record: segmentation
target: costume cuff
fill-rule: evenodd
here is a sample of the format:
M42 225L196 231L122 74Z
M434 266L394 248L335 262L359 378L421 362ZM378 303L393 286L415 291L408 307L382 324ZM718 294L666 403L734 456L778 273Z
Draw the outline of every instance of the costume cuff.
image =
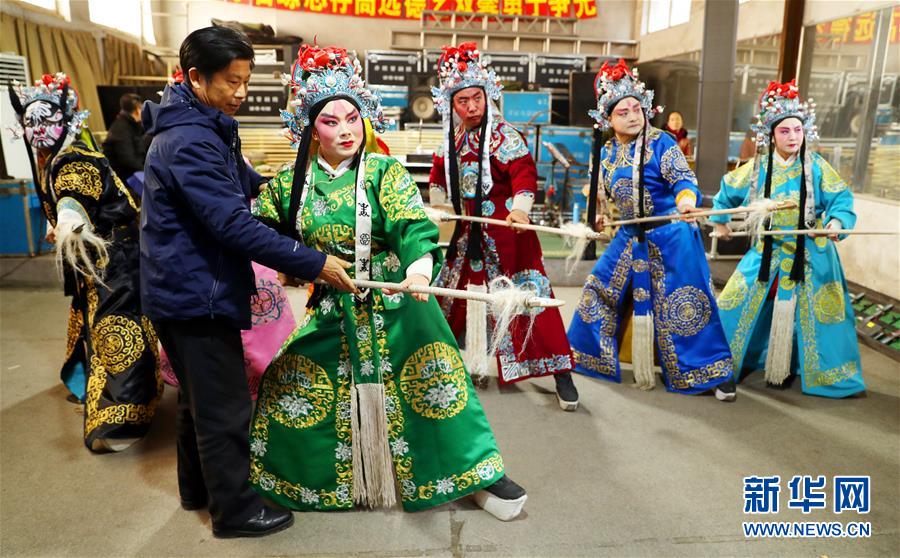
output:
M510 211L517 210L523 211L527 215L529 214L534 203L535 198L533 193L529 192L520 192L514 196Z
M697 197L695 193L692 190L686 189L680 192L676 197L676 204L679 211L683 211L684 208L691 208L696 207Z
M408 266L406 270L406 279L415 274L425 276L430 283L432 277L433 261L433 256L429 252Z
M429 203L432 205L440 205L446 203L447 197L445 188L437 184L431 183L429 189Z
M826 228L831 229L843 229L844 227L842 222L839 218L835 217L831 217L826 225Z

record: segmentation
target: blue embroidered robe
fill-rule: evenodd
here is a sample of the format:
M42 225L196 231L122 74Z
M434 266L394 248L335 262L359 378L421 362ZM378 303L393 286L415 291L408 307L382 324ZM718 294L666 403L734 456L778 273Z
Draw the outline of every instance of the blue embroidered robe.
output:
M718 316L700 231L697 225L676 221L662 224L646 231L646 243L638 242L638 226L622 226L589 275L568 333L576 363L576 372L621 383L617 342L630 316L628 301L649 302L655 328L656 354L667 390L684 393L700 393L732 378L731 354ZM685 196L701 199L696 179L672 135L652 128L644 169L644 216L675 214L678 200ZM632 193L632 161L639 154L638 141L622 145L613 137L601 150L602 176L608 195L619 209L623 219L638 217ZM649 268L649 290L634 284L634 279Z
M720 316L730 342L736 373L740 376L765 368L774 296L783 301L796 294L792 372L800 376L804 393L830 397L845 397L864 390L854 315L839 257L833 242L825 237L806 239L805 280L797 284L789 278L797 244L797 236L774 236L769 282L756 281L761 263L763 244L761 238L743 258L718 299ZM819 154L812 154L811 160L817 227L837 218L842 228L853 228L856 222L851 191L833 168ZM714 207L718 209L736 207L748 202L753 165L753 160L723 177L720 191L714 198ZM774 161L770 199L799 201L802 164L796 160L787 167ZM773 213L772 229L797 229L798 209ZM763 158L758 178L760 191L764 188L767 163ZM728 222L728 216L717 216L710 219L722 223Z

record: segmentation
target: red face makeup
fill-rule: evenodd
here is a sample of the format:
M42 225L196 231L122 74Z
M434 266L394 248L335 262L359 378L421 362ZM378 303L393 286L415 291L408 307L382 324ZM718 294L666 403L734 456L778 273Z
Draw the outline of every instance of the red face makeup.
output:
M617 103L611 112L610 119L612 126L617 135L630 137L635 136L640 133L644 126L644 112L639 101L633 97L626 97Z
M470 87L461 90L454 95L453 100L453 107L455 112L462 119L464 126L468 129L472 129L480 125L486 109L486 99L484 91L479 87Z

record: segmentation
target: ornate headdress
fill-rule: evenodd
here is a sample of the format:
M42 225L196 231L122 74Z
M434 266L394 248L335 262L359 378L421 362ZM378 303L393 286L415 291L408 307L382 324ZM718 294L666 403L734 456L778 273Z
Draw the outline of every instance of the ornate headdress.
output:
M453 96L461 90L472 87L481 88L490 101L499 101L503 87L496 73L487 66L475 42L467 42L456 46L444 46L438 62L439 87L432 87L432 94L436 108L442 117L444 141L445 170L445 180L455 212L461 215L462 209L456 153L455 129L453 125ZM486 110L480 127L479 156L479 167L475 189L475 216L481 216L482 197L490 192L493 185L490 167L490 138L493 130L492 115L494 108L492 103L486 103ZM471 223L466 255L471 260L483 260L480 223ZM459 220L456 225L447 255L448 259L456 258L457 243L462 229Z
M89 114L89 110L79 110L79 97L68 76L64 73L60 72L54 74L44 74L41 79L35 81L33 86L26 86L16 81L10 85L10 97L15 111L21 121L28 106L38 101L44 101L62 110L67 126L67 134L78 134ZM15 137L22 137L23 131L20 124L13 130Z
M314 117L310 112L323 101L336 97L349 99L357 106L362 117L370 121L373 128L379 132L384 130L385 124L380 94L367 87L362 75L362 68L357 58L349 55L346 49L334 47L321 47L314 45L302 45L299 50L297 59L292 67L291 74L283 76L283 81L290 86L294 99L291 103L292 109L288 111L282 110L281 116L287 128L286 133L294 146L299 145L304 129L309 126Z
M814 228L816 220L811 151L807 146L809 142L818 141L818 132L815 123L815 102L805 102L801 99L795 78L785 84L772 81L760 97L757 122L751 125L751 130L756 133L757 152L754 158L750 181L749 201L752 202L762 197L769 198L772 194L772 184L774 149L772 144L774 127L786 118L797 118L802 122L805 139L800 148L799 157L801 165L801 180L799 200L800 207L796 229ZM805 277L804 267L806 235L798 235L794 255L794 261L790 273L790 280L797 282L803 281ZM771 236L762 237L763 244L762 262L757 277L757 281L768 282L773 248ZM759 181L759 172L764 161L766 166L765 183L760 188ZM772 224L766 223L767 228Z
M818 131L815 122L815 104L811 98L806 103L801 99L795 78L783 84L773 80L760 97L757 122L751 125L751 129L756 133L757 146L768 146L773 127L782 120L793 117L799 119L803 124L804 132L806 140L812 142L818 140Z
M442 53L438 61L438 75L440 83L439 87L432 87L432 94L436 108L444 118L449 118L452 113L452 97L456 92L469 87L479 87L483 89L488 97L495 101L499 100L503 88L499 79L495 72L489 68L483 60L475 42L461 43L458 47L448 46L442 47Z
M629 69L624 60L620 59L616 65L611 65L606 60L595 78L594 86L597 99L597 109L588 111L590 116L595 119L602 130L608 130L611 126L609 114L618 102L627 97L634 97L639 101L645 113L646 119L650 119L663 110L661 106L653 107L653 101L654 91L646 89L645 84L638 79L638 71Z

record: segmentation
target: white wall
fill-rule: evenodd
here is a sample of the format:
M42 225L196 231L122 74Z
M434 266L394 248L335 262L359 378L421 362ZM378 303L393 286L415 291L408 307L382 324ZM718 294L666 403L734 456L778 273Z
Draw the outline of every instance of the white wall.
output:
M644 3L648 0L636 0L635 19L637 23L636 37L640 42L640 51L639 62L646 62L680 55L701 50L702 46L705 9L705 0L692 0L690 20L684 24L641 36L640 27ZM780 33L782 28L784 0L751 0L740 5L739 9L737 41ZM808 0L807 5L816 1Z
M838 244L838 250L847 280L900 300L900 247L897 236L850 236ZM858 193L855 197L855 210L857 214L857 228L896 230L900 223L900 204L890 201Z

